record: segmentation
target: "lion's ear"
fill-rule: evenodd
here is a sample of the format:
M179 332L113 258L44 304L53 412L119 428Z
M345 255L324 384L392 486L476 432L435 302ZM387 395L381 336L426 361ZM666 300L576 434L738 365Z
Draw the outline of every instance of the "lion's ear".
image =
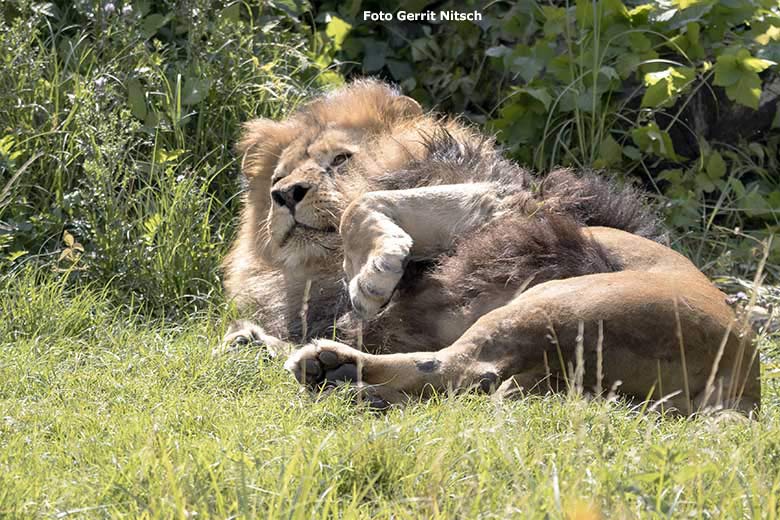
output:
M263 118L259 118L243 124L242 134L235 148L241 162L241 170L247 178L262 176L270 178L282 152L292 141L296 135L296 131L293 125L287 122L279 122Z
M397 96L392 99L393 110L398 116L404 118L411 118L419 116L424 112L420 104L415 100L407 96Z

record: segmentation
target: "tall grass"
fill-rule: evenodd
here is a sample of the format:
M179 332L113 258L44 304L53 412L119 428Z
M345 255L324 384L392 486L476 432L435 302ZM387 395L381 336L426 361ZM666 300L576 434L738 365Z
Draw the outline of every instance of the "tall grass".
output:
M318 72L307 53L307 31L287 31L296 21L270 6L230 5L223 9L210 2L194 2L185 9L172 4L145 4L162 11L140 10L142 4L82 3L55 5L17 1L0 12L0 48L3 52L0 80L0 187L5 195L0 205L0 269L11 270L30 262L70 270L72 278L112 285L115 292L146 306L150 312L171 313L200 308L203 299L213 299L219 286L217 267L230 239L240 186L232 146L241 122L255 116L278 116L295 105ZM60 258L65 230L86 249Z

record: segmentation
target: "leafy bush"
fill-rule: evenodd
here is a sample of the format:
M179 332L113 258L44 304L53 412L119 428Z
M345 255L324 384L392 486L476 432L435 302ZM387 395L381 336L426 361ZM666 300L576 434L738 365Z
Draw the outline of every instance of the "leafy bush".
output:
M439 2L365 0L351 3L322 2L318 16L323 32L339 34L338 53L346 73L380 74L399 83L408 92L432 106L459 113L498 132L499 139L517 159L542 171L559 164L609 169L638 178L662 200L669 224L687 239L679 243L704 268L735 269L737 261L753 265L762 251L755 239L764 239L780 230L780 177L778 171L780 128L778 63L780 59L780 8L774 0L674 0L640 3L615 0L566 2L480 2L475 0ZM481 11L483 19L477 22L363 22L362 11L435 10ZM780 262L780 240L772 243L773 263ZM345 37L330 28L350 27ZM776 277L780 273L776 265L770 267Z
M156 311L171 311L195 305L219 287L217 267L230 239L232 223L237 212L238 168L231 149L241 122L257 115L274 117L293 107L321 72L308 45L310 32L286 3L265 2L255 6L233 3L220 7L211 2L163 2L43 4L23 0L4 3L0 13L0 61L0 236L0 268L14 270L28 262L46 263L81 280L109 283L117 294Z

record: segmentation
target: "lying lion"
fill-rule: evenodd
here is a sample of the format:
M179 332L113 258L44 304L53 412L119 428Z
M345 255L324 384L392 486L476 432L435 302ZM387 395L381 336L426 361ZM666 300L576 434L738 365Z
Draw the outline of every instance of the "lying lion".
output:
M237 148L248 183L239 235L224 263L226 292L252 319L233 324L223 343L228 350L253 341L286 358L285 366L301 383L315 388L352 381L378 407L445 390L545 392L564 388L611 389L642 400L665 398L685 414L715 404L750 411L760 402L758 359L749 336L737 323L724 297L690 261L660 243L656 220L633 189L620 189L595 174L554 171L541 181L501 156L490 139L454 120L423 113L418 103L378 81L358 81L306 104L285 121L258 119L247 123Z

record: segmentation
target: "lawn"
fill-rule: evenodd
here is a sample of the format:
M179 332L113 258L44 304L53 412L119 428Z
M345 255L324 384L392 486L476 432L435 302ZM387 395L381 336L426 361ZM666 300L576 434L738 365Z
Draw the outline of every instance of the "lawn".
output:
M0 341L0 515L7 517L292 518L358 517L371 518L427 517L436 518L597 518L599 513L616 518L696 517L700 518L777 517L780 486L780 396L776 380L766 379L763 410L758 421L722 416L681 419L618 402L592 401L565 395L500 402L484 396L443 397L381 414L353 405L346 394L317 401L302 391L281 366L250 350L235 356L212 358L210 352L226 324L218 307L178 322L153 321L115 310L98 288L68 289L55 277L26 271L3 280L2 315ZM768 353L778 345L764 340L764 354Z
M356 405L345 392L318 401L301 390L280 365L251 350L215 359L210 354L236 313L222 297L218 265L234 234L240 188L238 161L230 150L242 122L254 116L278 117L291 109L308 91L340 79L309 29L290 14L286 2L261 2L244 11L203 1L188 12L166 2L107 3L75 2L71 8L11 0L0 8L0 518L157 518L601 518L777 518L780 505L780 335L759 334L764 382L763 407L757 421L724 414L683 419L635 404L560 395L500 402L482 395L443 396L380 414ZM689 253L706 240L727 249L727 233L717 234L716 209L701 207L706 233L687 235L674 246ZM709 275L751 273L757 266L739 263L740 273L729 273L734 259L707 259Z

